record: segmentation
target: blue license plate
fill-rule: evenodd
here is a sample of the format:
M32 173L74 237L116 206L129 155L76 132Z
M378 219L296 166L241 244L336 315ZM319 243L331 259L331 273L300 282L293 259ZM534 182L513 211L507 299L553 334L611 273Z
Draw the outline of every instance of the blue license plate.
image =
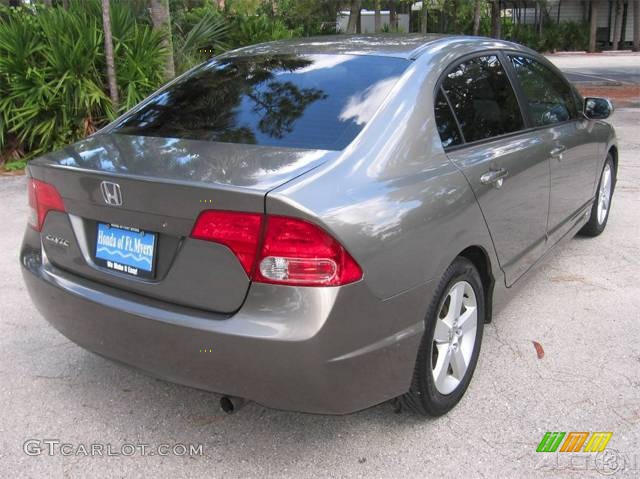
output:
M98 223L97 228L95 255L96 263L111 270L135 276L149 278L154 276L154 265L157 237L155 233L146 232L139 229L110 224Z

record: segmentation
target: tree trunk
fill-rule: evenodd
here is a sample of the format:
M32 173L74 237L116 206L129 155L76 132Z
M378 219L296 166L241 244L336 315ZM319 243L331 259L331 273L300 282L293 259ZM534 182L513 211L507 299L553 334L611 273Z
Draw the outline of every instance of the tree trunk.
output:
M398 27L397 6L395 1L390 3L389 10L390 14L389 15L389 29L393 31L396 31Z
M163 39L163 46L165 47L167 54L165 64L165 80L172 80L175 76L175 72L171 31L171 21L168 0L151 0L151 16L154 28L154 29L162 33Z
M479 34L480 23L481 15L481 1L483 0L475 0L474 12L473 25L473 35L478 36Z
M612 47L613 50L618 50L620 45L620 39L622 30L623 10L623 4L622 0L616 0L615 16L614 29Z
M561 12L562 1L560 0L558 0L557 13L557 22L555 22L559 25L560 24Z
M375 0L374 13L374 32L376 33L380 33L382 29L381 14L381 4L380 0Z
M452 0L453 23L454 27L454 33L464 35L464 26L462 27L460 26L459 9L460 5L459 0Z
M116 74L114 58L113 43L111 30L110 7L109 0L102 0L102 12L106 62L107 70L107 76L110 95L113 107L116 112L119 108L119 98L118 94Z
M633 5L633 51L640 51L640 0L634 0Z
M48 7L52 7L52 0L43 0L43 4Z
M492 36L495 38L501 38L501 23L500 4L500 0L491 0L491 9L492 31Z
M350 0L350 10L346 34L352 34L356 33L359 18L360 6L360 0Z
M596 50L597 23L598 0L591 0L590 5L590 29L589 48L588 52L595 52Z
M421 15L421 33L423 34L427 34L428 30L428 13L427 2L428 1L424 0L422 4Z

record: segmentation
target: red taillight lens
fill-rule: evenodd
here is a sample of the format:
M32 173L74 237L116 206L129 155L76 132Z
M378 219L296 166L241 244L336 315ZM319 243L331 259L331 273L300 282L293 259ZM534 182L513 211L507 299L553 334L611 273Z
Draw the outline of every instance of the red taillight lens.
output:
M29 205L31 209L31 214L29 220L29 225L37 231L41 231L46 216L49 211L57 211L64 212L65 210L63 201L57 189L51 184L35 179L28 179L28 193Z
M259 264L254 273L254 280L261 282L296 285L319 286L332 286L346 284L361 279L362 272L359 266L342 245L317 226L299 219L279 216L268 216L265 236L259 256Z
M362 270L341 244L316 225L299 219L280 216L265 216L258 214L209 210L201 213L197 220L190 237L225 244L238 258L247 274L253 281L268 283L304 286L336 286L353 282L362 278ZM262 242L260 240L263 217L266 221Z
M260 234L262 215L258 214L227 211L206 210L200 214L191 233L191 237L219 243L229 247L238 258L246 273L250 276L255 260Z

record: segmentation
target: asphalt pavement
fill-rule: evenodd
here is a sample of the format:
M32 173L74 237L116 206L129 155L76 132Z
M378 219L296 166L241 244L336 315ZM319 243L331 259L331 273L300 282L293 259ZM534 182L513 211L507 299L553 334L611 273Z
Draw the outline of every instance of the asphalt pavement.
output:
M569 80L575 83L596 86L640 85L640 53L625 52L623 53L579 54L572 55L560 54L547 56L553 63L565 73Z
M640 233L640 109L619 109L613 118L620 141L620 172L607 230L595 239L576 238L561 247L533 275L511 303L487 326L476 374L462 402L444 418L423 419L406 412L396 413L389 403L347 416L322 416L276 411L251 403L231 417L218 411L216 395L156 380L83 350L51 328L30 303L20 273L18 250L28 214L24 177L0 178L0 194L3 210L0 238L0 416L0 477L424 477L462 475L473 477L575 477L596 476L596 454L569 455L534 452L546 431L613 431L607 450L626 463L625 476L636 477L640 474ZM92 444L109 445L122 455L84 455ZM144 445L155 454L126 456L125 444ZM64 451L49 456L45 439L72 445ZM196 454L188 455L175 445L195 446ZM540 359L532 341L540 343L545 355ZM43 449L42 454L33 455L35 443Z

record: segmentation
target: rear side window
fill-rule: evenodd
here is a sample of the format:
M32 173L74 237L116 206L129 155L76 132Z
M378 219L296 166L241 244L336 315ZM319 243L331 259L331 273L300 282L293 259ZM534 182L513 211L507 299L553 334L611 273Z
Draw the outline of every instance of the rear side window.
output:
M435 102L435 115L436 125L442 144L444 148L457 145L463 142L457 125L449 105L441 89L439 90Z
M577 112L573 91L566 82L550 69L531 58L519 56L509 56L528 103L534 126L540 126L567 121L577 117Z
M368 122L408 65L410 61L393 57L318 54L314 55L266 55L213 60L196 69L163 92L158 93L142 108L124 118L112 131L123 134L192 139L221 142L332 150L344 149Z
M523 128L523 121L517 100L506 73L496 55L490 55L475 58L462 63L446 75L442 85L452 105L466 142L470 142L484 139L516 131Z

